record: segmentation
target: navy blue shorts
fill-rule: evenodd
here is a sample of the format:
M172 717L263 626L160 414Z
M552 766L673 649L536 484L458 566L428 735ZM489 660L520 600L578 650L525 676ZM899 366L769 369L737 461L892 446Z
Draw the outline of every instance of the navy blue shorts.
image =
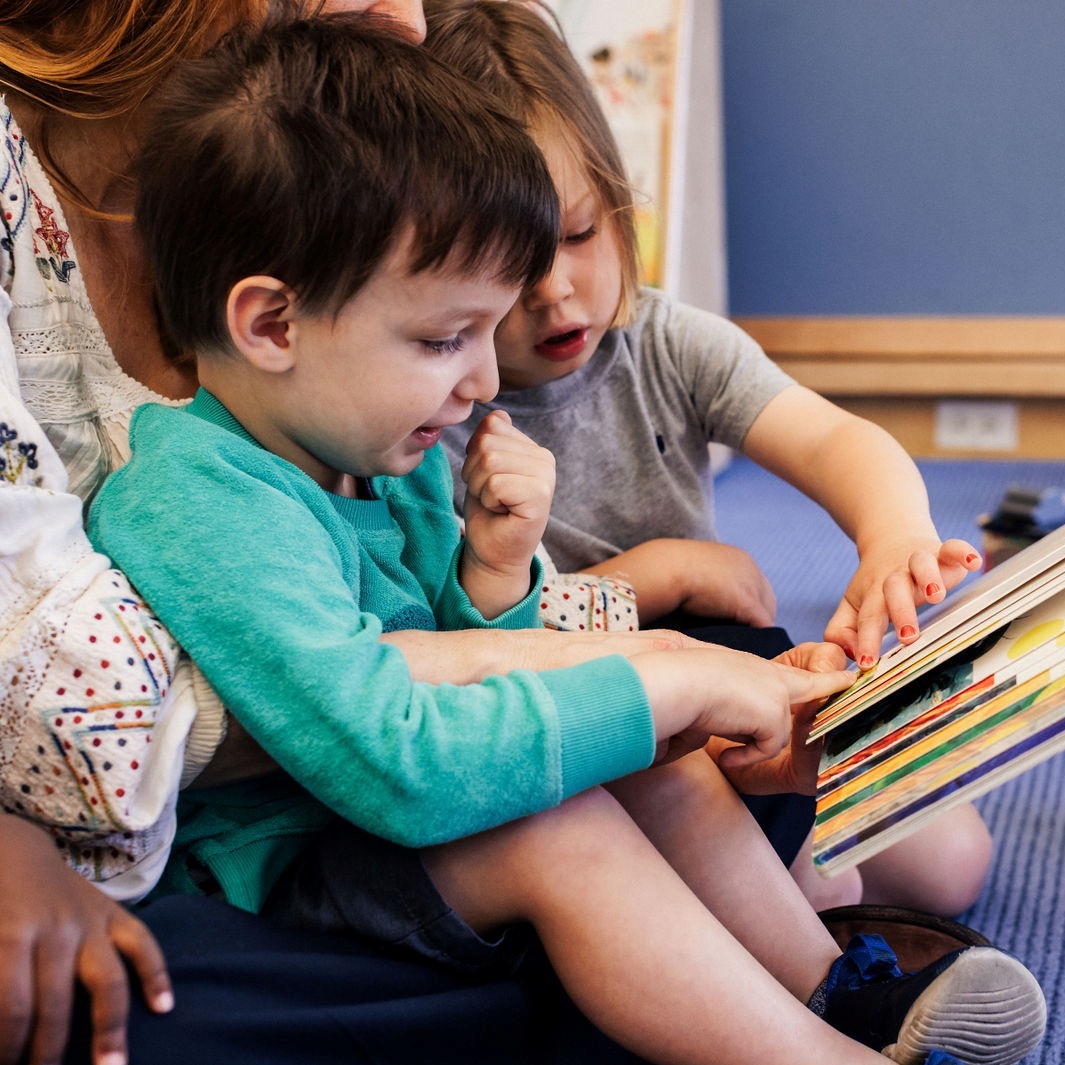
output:
M381 839L339 818L322 832L287 870L271 893L262 913L286 927L321 932L354 935L400 956L415 957L478 980L512 974L534 938L529 926L511 925L490 941L479 936L446 904L426 871L418 851Z

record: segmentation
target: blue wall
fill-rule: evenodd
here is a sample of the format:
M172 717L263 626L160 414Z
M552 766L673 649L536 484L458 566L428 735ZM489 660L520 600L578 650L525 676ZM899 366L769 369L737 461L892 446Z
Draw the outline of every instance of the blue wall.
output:
M738 315L801 314L1065 314L1065 0L721 0L724 89L730 313Z

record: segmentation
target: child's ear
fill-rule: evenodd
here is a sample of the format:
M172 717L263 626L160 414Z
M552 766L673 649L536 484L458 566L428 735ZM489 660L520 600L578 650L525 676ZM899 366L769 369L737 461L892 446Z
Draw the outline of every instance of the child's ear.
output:
M255 276L241 279L231 289L226 306L227 324L232 341L244 357L261 371L276 373L287 371L293 364L293 354L291 331L296 311L296 294L280 280L266 276Z

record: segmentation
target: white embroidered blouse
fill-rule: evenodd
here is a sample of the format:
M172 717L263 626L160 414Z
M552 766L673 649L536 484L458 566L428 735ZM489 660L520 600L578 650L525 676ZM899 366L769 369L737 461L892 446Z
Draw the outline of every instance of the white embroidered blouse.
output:
M128 425L133 410L144 401L168 402L123 373L116 362L90 305L59 203L46 176L0 97L0 806L49 827L74 867L121 900L141 897L156 883L173 838L178 784L201 770L221 740L224 714L209 687L123 577L92 549L83 530L83 508L109 472L128 458Z

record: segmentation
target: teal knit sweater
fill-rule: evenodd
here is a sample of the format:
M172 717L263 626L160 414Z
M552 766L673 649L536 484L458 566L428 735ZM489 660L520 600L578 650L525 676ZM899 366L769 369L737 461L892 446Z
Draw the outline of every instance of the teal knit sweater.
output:
M529 597L490 623L473 608L456 578L461 546L453 512L450 469L439 446L407 477L373 479L374 501L332 496L296 467L262 448L215 398L202 390L186 409L149 405L136 411L131 426L132 459L109 478L92 508L88 530L97 547L111 556L202 670L229 710L289 775L194 794L186 806L169 884L191 891L186 865L190 853L212 869L232 903L254 910L307 833L327 824L331 811L385 838L416 847L447 841L550 807L578 791L645 767L654 755L653 723L644 691L629 663L619 655L552 672L516 671L467 686L414 683L401 653L378 638L383 630L536 626L540 570L534 566Z

